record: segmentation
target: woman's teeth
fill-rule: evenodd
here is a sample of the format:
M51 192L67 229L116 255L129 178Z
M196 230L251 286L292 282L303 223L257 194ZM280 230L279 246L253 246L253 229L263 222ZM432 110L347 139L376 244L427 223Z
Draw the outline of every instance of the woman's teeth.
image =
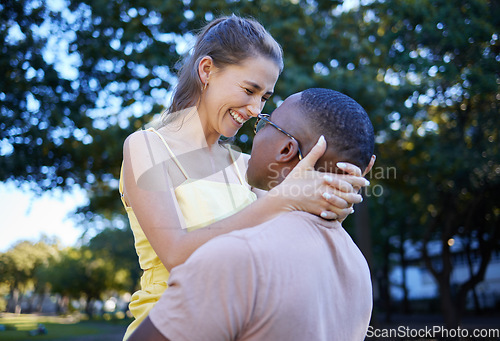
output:
M232 110L229 111L229 112L231 116L234 120L240 124L242 124L246 121L245 120L241 115L236 112L235 112Z

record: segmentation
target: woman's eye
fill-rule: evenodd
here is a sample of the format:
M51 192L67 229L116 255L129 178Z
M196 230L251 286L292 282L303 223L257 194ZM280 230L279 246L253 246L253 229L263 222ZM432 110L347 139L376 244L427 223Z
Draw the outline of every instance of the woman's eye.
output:
M254 93L253 91L247 88L245 88L245 92L248 94L250 94L250 95Z
M265 102L269 100L271 98L267 97L262 97L262 102Z

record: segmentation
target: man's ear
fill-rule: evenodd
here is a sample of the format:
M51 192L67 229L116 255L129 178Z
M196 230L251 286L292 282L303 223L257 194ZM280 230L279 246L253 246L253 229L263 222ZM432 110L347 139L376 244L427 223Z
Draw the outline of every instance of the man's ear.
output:
M376 158L376 156L374 155L372 155L371 159L368 165L362 175L363 177L368 173L369 173L373 166L375 162Z
M213 61L213 59L209 56L204 56L200 61L198 65L198 74L202 83L203 84L204 84L209 81L210 72L213 71L214 66Z
M297 162L298 161L299 149L298 142L294 140L290 139L284 139L279 150L279 152L276 156L276 161L282 163L287 163L293 161L295 158Z

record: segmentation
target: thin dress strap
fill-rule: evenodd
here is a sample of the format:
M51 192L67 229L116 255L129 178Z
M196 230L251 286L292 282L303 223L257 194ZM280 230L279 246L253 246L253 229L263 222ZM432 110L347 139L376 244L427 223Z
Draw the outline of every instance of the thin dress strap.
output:
M239 168L235 159L233 155L233 154L232 150L230 146L227 146L227 148L229 151L230 156L233 162L234 167L236 168L236 172L239 179L242 185L246 184L241 175Z
M119 192L121 200L125 207L127 207L129 206L128 203L127 204L124 197L123 182L123 161L120 170L119 187Z
M148 128L147 131L155 132L156 136L157 134L164 144L166 148L173 160L179 168L180 170L186 178L187 179L189 179L189 177L186 171L180 163L173 152L168 145L166 141L162 135L157 131L154 128L150 127L152 128Z

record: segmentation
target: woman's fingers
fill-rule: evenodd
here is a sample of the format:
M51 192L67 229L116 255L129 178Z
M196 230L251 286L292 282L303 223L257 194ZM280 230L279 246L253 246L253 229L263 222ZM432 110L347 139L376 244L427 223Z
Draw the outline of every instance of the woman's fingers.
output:
M360 168L350 163L344 162L339 162L336 164L338 168L342 170L348 174L360 177L362 176L362 172Z
M331 205L334 207L341 208L341 209L349 207L351 205L345 199L339 196L334 193L324 192L322 195L325 200Z
M329 174L327 174L323 176L324 182L326 185L344 192L353 192L355 191L353 185L349 181L343 180L346 178L341 177L338 175L333 176ZM357 182L355 178L354 177L354 182Z
M334 220L338 218L338 215L336 213L329 211L322 211L320 215L323 219L330 220Z
M344 162L339 162L338 167L346 174L324 173L314 170L314 167L317 161L324 153L326 149L326 142L322 135L317 143L304 159L301 160L281 184L274 188L273 191L288 193L287 195L281 194L289 199L288 210L293 211L305 211L329 220L335 219L342 221L350 214L354 212L352 205L359 203L363 200L362 196L358 193L360 188L369 185L369 181L364 178L358 166ZM291 188L301 188L302 190L292 195L287 192Z
M353 186L356 191L358 191L363 187L369 186L370 184L370 182L366 179L362 177L358 177L348 176L344 179L347 181Z
M326 149L326 141L323 135L318 139L318 141L316 144L311 150L294 168L293 172L299 172L303 170L307 170L314 169L314 166L320 157L325 153Z
M332 189L330 189L322 194L323 198L331 205L335 207L341 208L341 209L350 207L354 204L357 204L363 201L362 195L352 192L347 193L339 191Z
M364 178L360 168L352 164L345 162L337 162L337 167L342 170L347 174L352 177L346 178L357 191L363 187L367 186L371 183ZM371 169L375 160L374 154L371 159L369 169Z
M361 194L355 193L350 192L352 193L337 192L336 195L337 195L344 200L349 203L349 206L353 206L351 205L356 204L363 202L363 198Z
M330 187L338 189L342 191L347 192L359 191L360 188L370 185L369 181L362 177L355 176L342 174L331 174L329 173L323 176L323 178L326 185L327 183Z
M333 220L335 219L341 222L349 215L354 212L354 210L351 206L350 208L341 209L337 208L333 208L333 209L329 211L327 210L322 211L320 215L323 219L329 220Z

